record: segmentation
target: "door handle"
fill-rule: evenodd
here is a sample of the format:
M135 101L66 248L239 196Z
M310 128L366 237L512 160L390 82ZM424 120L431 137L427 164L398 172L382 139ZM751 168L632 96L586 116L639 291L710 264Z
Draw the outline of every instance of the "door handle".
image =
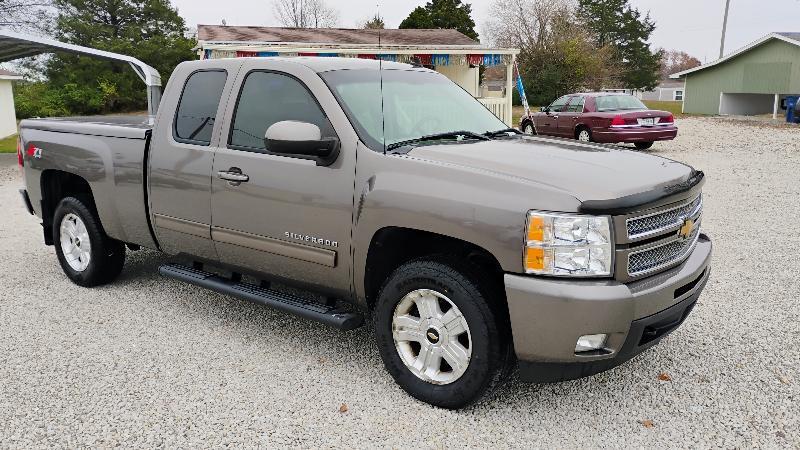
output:
M226 171L221 171L217 172L218 178L228 181L231 185L238 185L241 183L249 181L249 175L243 174L239 168L232 167Z

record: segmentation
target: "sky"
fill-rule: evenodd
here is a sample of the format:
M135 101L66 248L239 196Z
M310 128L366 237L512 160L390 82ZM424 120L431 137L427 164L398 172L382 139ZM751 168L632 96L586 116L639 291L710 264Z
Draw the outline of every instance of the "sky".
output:
M718 57L725 0L630 0L632 5L644 13L649 11L657 26L650 43L655 47L685 51L704 62L713 61ZM726 43L726 53L731 52L773 31L800 31L800 0L731 0L731 5ZM223 18L228 25L281 26L274 17L271 0L172 0L191 28L199 24L221 24ZM379 10L389 28L396 28L414 7L424 5L425 0L380 0L379 8L374 0L327 0L327 4L339 11L339 26L346 28L355 27ZM473 5L473 18L476 22L476 30L481 35L485 34L484 25L492 0L463 0Z

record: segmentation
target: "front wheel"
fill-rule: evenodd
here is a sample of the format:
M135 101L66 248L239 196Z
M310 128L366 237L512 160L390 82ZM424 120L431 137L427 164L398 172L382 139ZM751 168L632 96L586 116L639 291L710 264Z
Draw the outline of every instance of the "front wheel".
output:
M654 143L652 142L637 142L633 144L635 145L635 147L640 150L644 150L648 149L652 147Z
M81 286L90 287L108 283L117 277L123 268L125 257L125 245L107 236L103 230L97 217L91 200L86 197L65 197L58 205L55 212L53 224L53 238L58 259L63 271L71 281Z
M435 406L451 409L461 408L473 403L494 390L500 383L511 364L511 349L503 327L502 316L486 296L492 292L479 284L480 275L467 267L442 260L431 259L408 262L395 270L384 285L377 302L375 313L375 330L380 353L387 370L401 387L413 397Z
M528 135L532 135L536 134L533 126L532 123L528 122L524 125L522 132L523 130L523 133Z

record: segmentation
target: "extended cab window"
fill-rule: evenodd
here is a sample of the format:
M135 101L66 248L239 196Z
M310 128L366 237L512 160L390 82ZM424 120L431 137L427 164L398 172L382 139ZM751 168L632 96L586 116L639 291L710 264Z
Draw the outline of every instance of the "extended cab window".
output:
M290 76L272 72L256 71L248 74L240 93L229 140L230 147L249 150L265 150L264 138L267 129L276 122L291 120L311 123L320 127L323 138L335 136L333 128L313 96L304 85L294 78Z
M227 72L220 70L199 71L192 74L187 80L183 90L174 121L173 134L176 141L201 145L210 145L211 138L217 111L227 76Z

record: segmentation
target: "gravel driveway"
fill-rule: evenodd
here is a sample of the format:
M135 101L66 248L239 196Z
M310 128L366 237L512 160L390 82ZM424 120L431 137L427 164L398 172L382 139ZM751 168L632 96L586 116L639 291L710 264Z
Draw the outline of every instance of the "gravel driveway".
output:
M113 285L87 291L68 282L58 267L53 248L43 246L38 222L24 211L17 193L20 182L13 158L4 158L0 167L0 447L159 446L265 445L317 447L530 447L645 446L800 447L800 284L797 273L800 245L797 221L800 209L800 129L751 125L715 119L684 119L678 140L656 144L651 152L693 164L707 172L704 230L716 240L712 279L686 324L655 348L620 367L588 379L549 385L510 383L493 398L463 412L439 411L406 396L383 370L369 326L347 334L251 304L159 277L155 271L164 258L153 251L131 252L122 277Z

